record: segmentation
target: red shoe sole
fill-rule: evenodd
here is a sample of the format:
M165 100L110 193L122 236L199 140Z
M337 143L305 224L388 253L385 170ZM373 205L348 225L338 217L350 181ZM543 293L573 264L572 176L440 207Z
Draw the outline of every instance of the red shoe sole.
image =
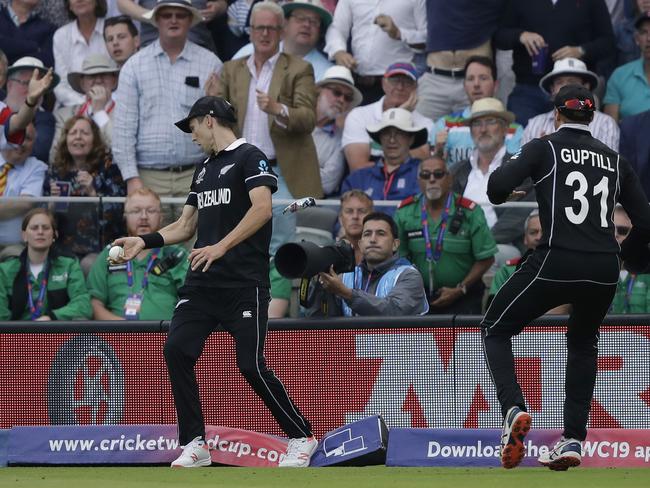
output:
M506 446L501 453L501 463L504 468L511 469L519 465L524 457L525 451L525 447L523 443L525 437L530 429L531 421L531 417L527 412L522 412L514 423L512 427L510 438L513 442L508 442Z

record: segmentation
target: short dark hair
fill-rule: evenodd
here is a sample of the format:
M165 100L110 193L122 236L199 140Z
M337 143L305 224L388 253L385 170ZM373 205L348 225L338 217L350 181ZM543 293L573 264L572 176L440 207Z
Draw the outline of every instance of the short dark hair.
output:
M97 18L105 17L107 13L107 5L106 0L95 0L95 8L94 13ZM76 15L72 11L70 7L70 0L64 0L64 6L68 15L69 19L76 20Z
M139 33L133 21L129 16L125 15L121 15L110 17L105 19L103 35L106 37L106 28L121 24L125 24L128 30L132 37L136 37Z
M390 229L394 239L398 238L399 233L397 225L393 218L389 215L383 212L373 212L365 216L363 220L363 224L365 227L365 223L369 221L383 221L389 224Z
M497 68L495 63L493 59L489 57L485 56L477 55L473 55L468 58L465 64L465 72L466 72L470 64L475 63L482 65L490 69L494 81L498 80L497 79Z

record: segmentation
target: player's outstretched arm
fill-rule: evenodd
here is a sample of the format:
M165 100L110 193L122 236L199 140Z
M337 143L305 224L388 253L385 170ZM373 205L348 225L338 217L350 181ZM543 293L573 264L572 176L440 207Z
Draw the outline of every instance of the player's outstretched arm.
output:
M195 234L198 220L198 212L196 207L185 204L180 217L174 222L161 229L159 232L164 238L165 245L175 244L184 242L190 239Z

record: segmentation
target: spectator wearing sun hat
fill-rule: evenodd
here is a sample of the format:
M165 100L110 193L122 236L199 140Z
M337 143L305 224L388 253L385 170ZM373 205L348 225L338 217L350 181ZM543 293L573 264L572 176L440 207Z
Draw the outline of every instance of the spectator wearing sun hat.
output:
M344 173L345 165L343 150L341 144L342 130L337 121L352 109L360 104L362 99L361 92L355 87L352 75L348 68L341 66L333 66L326 71L322 80L316 83L318 95L317 101L316 126L312 135L315 144L319 162L321 181L325 195L333 194L338 188Z
M394 108L403 108L412 112L413 119L416 124L430 129L434 123L414 110L416 100L417 76L415 66L411 63L392 63L386 70L382 80L382 86L385 96L376 102L353 109L348 115L345 122L342 138L342 144L348 165L351 172L365 167L372 167L377 159L382 156L381 146L370 138L366 130L369 125L381 122L384 111ZM411 156L420 159L427 157L429 153L429 144L425 143L411 151Z
M495 257L497 266L501 266L505 261L519 256L525 248L521 231L530 210L525 208L495 207L489 201L487 191L489 176L505 161L512 155L507 151L506 138L508 127L515 121L515 114L506 110L502 102L494 97L486 97L473 102L471 112L465 123L469 126L474 148L467 159L459 162L450 169L453 180L452 190L482 207L488 226L498 245L499 252ZM534 201L534 192L529 179L526 189L525 201Z
M572 84L582 85L593 93L599 85L600 81L598 76L587 68L583 61L573 58L565 58L555 62L553 70L545 75L539 82L539 88L552 100L562 87ZM619 146L620 130L615 120L610 116L600 111L595 111L593 119L589 126L592 136L604 143L613 150L618 151ZM534 139L556 132L554 110L542 114L538 115L529 120L522 137L522 145L527 143Z
M105 144L110 148L112 132L112 119L116 105L111 93L117 88L119 69L111 58L102 54L90 54L84 61L80 70L68 73L67 79L71 88L86 97L84 103L72 106L63 106L54 111L54 115L56 123L54 137L54 142L50 150L50 160L53 160L60 135L67 120L76 115L83 115L93 119L100 129Z
M134 20L140 22L140 39L142 47L146 47L158 38L158 33L154 17L154 10L159 6L159 0L116 0L120 11ZM219 1L211 2L207 0L188 0L185 2L181 0L179 3L191 5L197 12L188 35L189 40L215 53L215 45L207 24L215 18L219 12Z
M316 83L322 79L326 70L333 65L316 47L332 21L332 16L322 5L321 0L297 0L281 6L285 14L284 38L280 45L280 51L297 56L310 63L314 70L314 76ZM248 43L235 54L231 59L238 59L253 54L253 43Z
M343 182L341 189L341 193L354 189L358 189L363 191L374 200L402 200L418 192L417 171L420 160L410 156L409 149L425 145L428 134L426 127L417 125L411 112L401 108L393 108L383 112L380 122L367 125L367 132L372 139L382 147L383 157L374 166L353 171ZM394 213L395 207L381 209L390 214Z
M48 71L41 60L30 56L26 56L17 60L7 68L6 97L1 105L5 104L13 112L18 112L24 107L28 97L29 83L35 69L42 78ZM51 112L42 109L40 103L35 109L33 120L36 131L36 140L33 145L32 155L39 160L48 163L48 153L54 135L55 121ZM47 91L52 91L59 82L59 76L53 73L51 83ZM4 139L0 135L0 140Z

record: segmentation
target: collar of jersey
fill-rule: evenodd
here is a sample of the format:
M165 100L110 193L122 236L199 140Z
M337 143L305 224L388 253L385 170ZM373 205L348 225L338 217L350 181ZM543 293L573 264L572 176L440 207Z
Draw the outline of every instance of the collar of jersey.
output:
M557 129L559 130L564 128L575 129L585 131L591 133L591 132L588 126L583 124L564 123Z
M231 151L236 149L247 142L244 138L239 138L234 141L228 146L221 151Z

